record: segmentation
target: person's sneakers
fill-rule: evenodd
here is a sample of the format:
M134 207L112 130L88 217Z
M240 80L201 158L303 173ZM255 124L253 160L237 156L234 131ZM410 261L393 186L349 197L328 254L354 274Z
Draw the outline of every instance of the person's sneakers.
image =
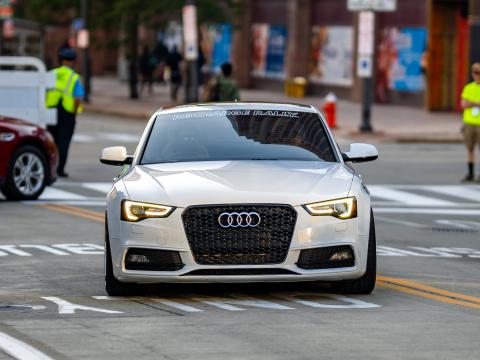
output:
M68 173L63 172L61 173L56 174L60 177L67 178L69 177Z
M474 180L474 176L472 174L468 174L463 178L462 182L473 182Z

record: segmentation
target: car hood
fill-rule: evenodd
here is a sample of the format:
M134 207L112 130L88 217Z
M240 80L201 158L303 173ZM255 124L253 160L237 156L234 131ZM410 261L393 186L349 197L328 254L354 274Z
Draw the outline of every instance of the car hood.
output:
M338 163L307 161L211 161L209 162L191 162L149 165L137 165L123 177L124 185L131 200L183 207L206 204L261 203L277 203L297 205L338 198L347 196L353 179L353 172L342 164Z

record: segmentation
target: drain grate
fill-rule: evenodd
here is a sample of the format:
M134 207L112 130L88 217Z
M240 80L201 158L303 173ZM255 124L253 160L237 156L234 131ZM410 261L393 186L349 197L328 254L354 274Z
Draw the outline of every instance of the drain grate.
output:
M466 234L476 233L479 231L475 229L452 228L434 227L433 226L432 231L437 232L456 233L468 233Z

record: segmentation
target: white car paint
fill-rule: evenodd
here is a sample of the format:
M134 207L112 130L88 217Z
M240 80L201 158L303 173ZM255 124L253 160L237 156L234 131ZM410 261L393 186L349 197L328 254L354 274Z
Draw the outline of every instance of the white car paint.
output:
M344 164L340 151L327 127L327 134L330 138L338 162L292 161L220 161L169 163L146 165L139 165L140 157L156 115L192 111L224 110L235 109L294 111L317 113L324 123L322 116L315 108L300 105L251 103L229 103L218 105L185 106L159 111L152 116L137 147L130 170L115 181L107 197L107 217L114 276L122 282L150 283L161 282L245 282L268 281L337 280L360 278L366 270L371 205L370 196L357 173ZM215 204L283 204L292 206L297 211L297 220L288 255L284 263L273 265L201 265L196 263L192 255L183 225L182 213L188 206ZM333 245L351 245L354 251L356 260L354 267L316 270L303 270L296 266L300 250ZM125 269L124 260L127 250L131 247L179 251L184 267L177 271L142 271ZM358 217L347 220L324 216L312 216L301 206L310 203L347 197L356 196L358 207ZM146 219L136 223L120 221L121 202L125 199L171 206L176 208L168 217L160 219ZM220 269L233 267L237 269L248 268L278 268L294 271L297 275L284 274L278 275L220 275L196 276L182 275L198 269ZM355 156L355 151L351 150L350 157ZM374 155L370 147L368 155Z

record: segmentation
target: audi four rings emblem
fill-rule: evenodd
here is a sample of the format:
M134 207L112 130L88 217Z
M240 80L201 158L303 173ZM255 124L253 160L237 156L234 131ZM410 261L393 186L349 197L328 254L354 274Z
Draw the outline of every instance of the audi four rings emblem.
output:
M220 214L218 218L218 222L221 227L226 228L233 227L231 228L242 227L257 227L261 223L261 219L260 215L256 212L233 212L231 213L225 212Z

